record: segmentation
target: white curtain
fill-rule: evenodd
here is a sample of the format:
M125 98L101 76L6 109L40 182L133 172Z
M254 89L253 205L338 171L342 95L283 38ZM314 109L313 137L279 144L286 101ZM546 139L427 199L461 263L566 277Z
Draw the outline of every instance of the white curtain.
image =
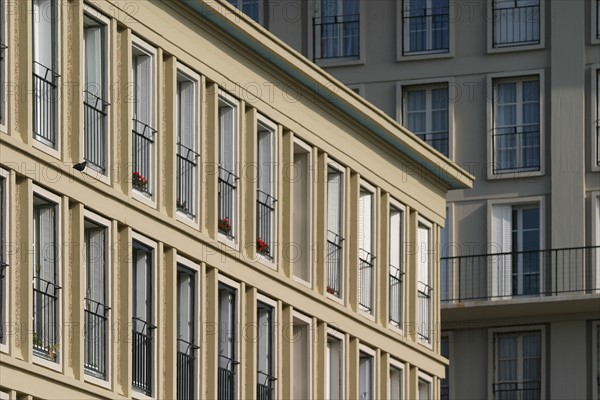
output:
M342 342L336 338L329 337L327 343L326 361L327 385L327 394L327 400L342 399L343 375L343 355Z
M494 133L495 137L495 168L502 170L517 167L517 127L520 123L517 119L517 83L513 82L499 83L496 86L496 114L495 129Z
M105 64L103 48L103 35L104 27L86 16L84 24L84 52L85 56L84 63L85 85L84 90L100 98L104 99L104 89L103 68Z
M430 229L423 225L419 224L418 229L418 258L417 262L418 270L418 281L425 285L429 286L430 262Z
M426 90L412 90L407 92L406 97L406 119L405 123L408 129L415 133L426 133L426 120L427 116L426 103Z
M233 366L228 359L233 359L235 356L236 325L235 316L235 304L236 306L235 291L233 288L222 286L219 290L219 356L224 356L219 358L219 367L224 368L232 368Z
M45 78L46 69L54 70L55 65L55 51L57 43L56 32L56 24L58 20L56 0L33 0L33 29L34 61L46 68L43 68L38 65L34 65L34 72Z
M518 378L517 372L518 342L518 336L514 334L504 334L496 336L496 379L498 384L513 382L516 382ZM509 385L504 389L510 389Z
M372 221L373 199L373 194L365 190L360 190L359 209L359 247L368 253L372 255L372 236L373 230Z
M35 246L37 266L36 267L37 271L36 275L43 280L38 283L36 279L37 289L41 292L36 299L34 309L36 332L44 347L55 343L55 333L57 328L56 311L57 313L56 302L50 297L58 294L53 286L47 282L55 284L57 279L56 272L56 230L55 205L45 203L35 206L36 221L35 226L37 228L34 234L37 242Z
M234 127L234 114L235 116L234 108L226 105L221 105L219 108L219 133L220 131L219 140L219 160L220 166L228 171L233 172L235 169Z
M105 290L106 268L105 256L106 258L105 228L88 228L85 233L87 244L86 248L87 274L87 280L86 297L95 302L106 305L106 294ZM94 308L90 310L96 313L95 304L93 304Z
M273 178L274 180L274 151L275 151L273 138L274 134L271 130L266 129L259 125L258 128L258 175L258 189L274 197L273 189L274 185Z
M372 399L372 364L373 360L372 357L362 354L361 353L359 361L359 400L368 400Z
M539 0L496 0L494 3L494 42L497 44L504 44L539 41L540 35L540 17Z
M179 270L177 274L177 326L178 338L186 342L178 344L178 350L185 353L189 352L188 343L193 343L194 341L193 333L194 319L193 311L194 305L194 279L193 272L184 270Z
M257 371L263 373L258 375L258 383L263 384L268 384L267 378L264 374L271 376L273 374L271 361L272 357L272 340L273 324L272 317L273 309L266 305L259 303L257 317Z
M392 207L390 210L390 266L399 271L402 267L402 212Z
M148 335L147 324L150 323L151 313L151 288L149 287L151 279L150 273L151 257L151 253L147 250L138 247L134 249L133 274L133 317L138 318L144 322L136 321L134 325L138 331Z
M177 98L178 114L178 142L189 149L195 150L195 82L187 80L177 82L177 87L178 93ZM184 152L183 156L188 157L187 152Z
M341 235L342 201L343 180L343 175L339 172L331 168L328 168L327 194L328 198L328 230L337 235ZM328 234L329 240L336 242L335 238Z
M490 243L490 253L508 253L512 251L512 206L508 205L496 205L492 207L492 243ZM490 268L491 278L487 281L491 282L491 295L494 297L503 297L512 295L512 254L491 256L490 263Z
M132 64L134 81L134 93L133 116L134 118L147 125L152 126L152 121L153 117L152 110L152 57L138 50L134 49Z

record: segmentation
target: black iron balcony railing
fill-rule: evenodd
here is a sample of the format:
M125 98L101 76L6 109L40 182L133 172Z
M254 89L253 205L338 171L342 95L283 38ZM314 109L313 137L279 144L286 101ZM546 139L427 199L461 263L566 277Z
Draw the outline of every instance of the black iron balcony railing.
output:
M33 62L33 135L35 139L53 148L57 145L57 140L58 102L59 97L58 90L58 80L60 75L55 72L51 69L37 62Z
M84 360L84 367L87 374L92 375L101 379L106 379L107 367L108 341L108 315L110 308L103 304L85 297L84 322L84 335L85 339Z
M234 210L238 178L234 173L224 168L219 167L218 190L219 199L218 204L219 208L218 213L218 231L232 239L235 237L236 229L235 225Z
M0 306L0 344L5 344L5 338L4 331L6 322L4 313L5 305L4 299L5 275L5 270L9 265L0 261L0 301L3 303Z
M198 153L178 142L177 147L177 193L176 206L177 210L193 218L196 212L195 207L195 186L197 173L196 173Z
M368 312L372 312L373 298L373 269L375 257L369 252L363 249L359 249L359 306L364 310Z
M404 273L397 267L390 265L389 284L389 318L391 322L398 326L402 325L403 285Z
M148 125L134 118L132 126L132 141L133 139L132 152L133 169L132 184L133 188L148 195L152 195L152 171L153 167L152 163L154 150L153 151L154 138L156 131Z
M273 394L274 388L274 383L276 380L276 378L268 374L258 370L257 377L257 400L273 400L274 398Z
M107 110L109 103L92 93L85 90L83 94L84 100L84 107L85 159L90 165L104 174L106 171L107 137L106 132L106 122Z
M327 271L328 272L327 279L327 291L331 294L337 297L341 297L342 261L342 247L344 239L339 235L331 231L328 231L326 255Z
M441 283L444 288L441 301L446 302L459 302L473 300L489 300L525 296L555 296L573 293L596 293L600 291L600 246L499 253L441 258L442 275L448 280Z
M236 367L239 363L231 358L221 355L219 356L218 377L218 399L223 400L231 400L235 399Z
M277 200L271 195L260 190L257 190L257 209L256 213L257 233L257 252L271 261L274 255L273 242L273 234L275 211L275 204Z
M537 400L541 399L541 382L538 380L530 380L532 381L493 383L494 400Z
M147 395L152 395L153 385L152 377L154 356L153 355L153 337L152 333L156 326L150 324L142 319L133 317L132 344L133 359L132 372L132 386L140 390Z
M182 400L192 400L196 398L195 393L196 380L195 377L195 351L200 347L185 340L179 339L177 341L178 350L177 353L177 399Z
M443 154L448 157L449 153L448 140L448 132L437 132L433 133L422 133L424 134L417 133L416 135L421 139L434 148Z
M540 171L540 135L539 124L528 125L494 128L492 136L493 148L493 167L494 173L528 171Z
M404 35L403 54L407 55L422 52L435 52L437 53L448 52L449 48L449 7L435 7L433 8L419 8L415 9L407 8L403 9L403 29Z
M493 43L494 47L515 46L537 44L540 42L540 7L539 3L535 5L519 5L519 2L515 0L512 7L504 7L505 1L501 2L495 1L493 12Z
M59 329L58 308L59 290L62 288L53 282L34 276L33 297L33 317L34 325L33 350L36 355L50 360L55 362L59 350L58 346L59 340Z
M360 14L351 14L349 15L341 15L317 17L313 18L313 37L314 61L321 59L346 58L358 58L360 53Z
M417 285L418 297L419 322L417 332L418 337L423 341L429 342L431 329L431 300L432 288L426 283L419 281Z

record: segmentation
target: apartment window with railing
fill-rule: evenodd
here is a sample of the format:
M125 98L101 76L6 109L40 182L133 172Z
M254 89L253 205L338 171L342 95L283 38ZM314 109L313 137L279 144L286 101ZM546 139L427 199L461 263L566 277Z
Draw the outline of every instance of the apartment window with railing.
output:
M228 0L228 2L240 10L255 21L262 24L264 18L262 10L263 0Z
M268 304L258 301L257 308L257 400L270 400L275 399L275 391L276 371L275 358L276 354L275 345L275 340L274 307Z
M494 175L508 172L540 171L541 146L540 123L540 85L538 77L525 77L494 80L492 145L493 169Z
M371 314L373 313L374 283L375 279L374 268L374 214L375 210L374 195L370 190L361 186L359 196L359 208L358 217L359 242L358 267L359 305L360 309Z
M84 47L84 86L83 90L84 112L84 157L89 167L106 176L108 160L108 125L107 120L108 104L108 53L107 49L108 37L108 29L107 22L93 17L84 13L84 29L83 33Z
M59 70L58 50L59 46L58 34L59 26L59 9L58 0L33 0L33 88L33 138L47 146L53 149L58 149L58 128L59 94L58 87L60 75Z
M59 225L60 219L59 208L57 199L53 201L38 195L33 196L33 243L34 247L33 286L33 352L36 356L52 362L59 362L61 352L60 345L60 283L59 242Z
M390 261L389 270L389 321L393 327L402 328L403 318L404 296L404 273L403 250L403 234L404 214L402 210L390 205L389 224L389 255Z
M342 339L328 334L327 340L325 365L326 381L326 400L340 400L344 399L344 343Z
M199 156L198 147L199 141L197 135L198 130L197 105L197 80L178 70L177 78L176 107L177 113L176 117L177 141L176 157L177 161L176 190L176 208L178 212L191 219L195 219L197 211L198 197L198 169L197 165Z
M219 283L218 296L219 318L218 333L218 398L224 400L233 400L237 398L237 367L239 363L238 359L237 344L238 337L237 308L237 289L223 283Z
M132 49L132 76L133 82L132 93L132 184L134 191L152 199L155 185L154 179L155 163L155 144L156 137L154 99L154 53L135 45Z
M237 124L238 112L237 103L226 94L222 93L219 96L219 157L218 194L218 232L230 240L235 240L238 234L238 168L238 133Z
M327 292L339 298L342 296L343 284L343 248L344 238L343 234L344 206L344 196L345 190L344 179L344 175L341 168L337 168L331 164L327 167L327 234L326 257L327 279Z
M311 318L295 313L293 320L292 334L293 370L294 371L292 379L293 391L293 398L298 399L307 399L311 398L311 382L312 370L311 366L312 360L312 353Z
M107 227L89 219L85 219L84 226L85 289L84 308L84 331L85 335L84 348L84 370L87 375L104 380L108 380L109 352L109 342L108 338L109 328L109 283L108 268L109 264L108 255L109 240Z
M359 399L364 400L369 400L373 399L374 391L373 380L374 382L374 358L372 355L365 353L361 351L359 354Z
M448 0L404 0L402 20L403 26L403 54L406 55L428 53L447 53L449 50L449 7Z
M311 228L312 204L311 151L310 147L300 141L296 140L294 144L293 153L293 177L289 177L292 189L292 241L290 244L293 254L291 258L294 276L306 282L311 282Z
M395 363L390 365L389 378L390 391L389 396L390 400L404 400L404 370L402 366L396 362Z
M540 331L521 331L517 332L494 333L494 372L493 393L495 399L525 399L538 400L542 398L542 336Z
M151 397L154 390L154 372L156 356L155 347L155 340L154 309L153 304L155 295L153 274L154 256L154 249L137 240L133 242L132 289L132 308L133 312L132 319L132 388Z
M431 334L433 330L432 317L432 287L430 279L431 273L431 253L432 249L431 242L431 227L419 222L417 232L417 271L418 275L417 280L418 320L418 325L417 334L419 339L425 343L431 343Z
M533 45L540 43L540 0L493 0L493 47L499 47Z
M446 156L449 156L449 93L447 84L434 84L436 85L416 86L409 86L404 91L404 123L407 128L413 132L421 139Z
M320 0L320 7L317 12L317 16L313 18L313 35L314 41L313 45L314 55L314 60L335 59L357 59L360 55L360 4L359 0Z
M8 241L8 219L9 213L8 198L8 182L6 173L0 169L0 303L0 346L8 343L6 332L6 328L8 325L8 306L9 302L8 289Z
M7 125L6 117L7 105L7 100L5 91L6 81L6 63L5 59L7 51L7 40L6 23L7 19L5 2L0 2L0 125Z
M257 128L257 165L258 169L257 190L256 221L256 250L257 254L269 261L273 261L275 255L276 235L275 229L276 207L276 156L277 152L276 145L276 136L275 127L269 122L263 121L259 121Z
M198 397L196 392L197 380L197 367L196 357L198 348L196 337L196 302L198 297L197 293L197 273L184 265L178 263L177 278L177 399L193 399Z

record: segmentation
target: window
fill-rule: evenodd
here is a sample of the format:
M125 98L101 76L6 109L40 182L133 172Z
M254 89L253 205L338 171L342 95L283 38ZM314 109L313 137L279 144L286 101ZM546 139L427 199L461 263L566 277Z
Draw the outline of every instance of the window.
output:
M375 210L374 199L374 194L364 187L360 187L359 208L359 269L358 274L359 296L359 303L360 309L369 313L373 313L374 269L374 257L373 253L374 247L374 214Z
M518 46L540 44L540 0L493 0L493 47Z
M540 255L539 251L541 247L540 220L540 209L538 204L532 205L493 205L492 210L492 243L501 254L493 259L491 264L492 272L492 297L501 297L515 295L535 295L540 293L541 272L540 267Z
M262 302L258 302L257 307L257 395L257 399L262 400L271 400L276 398L274 391L275 391L274 383L276 379L275 357L276 353L274 346L275 346L274 329L275 329L274 320L274 307L268 304Z
M134 45L132 49L132 66L133 88L132 113L133 118L132 125L132 161L133 165L132 186L135 191L149 198L153 196L155 160L155 148L154 144L156 131L153 127L155 118L154 103L154 89L153 85L154 80L154 57L152 53Z
M7 101L5 89L6 83L6 71L7 71L5 59L7 51L6 21L7 21L5 2L0 2L0 125L7 126L6 116L7 106L6 108Z
M60 283L59 242L60 238L59 231L60 213L59 215L58 199L53 196L54 200L35 194L33 198L33 242L34 246L33 287L33 351L34 355L54 363L59 362L60 354L60 337L59 333L60 323Z
M257 148L257 161L258 169L257 192L257 203L256 216L257 220L256 245L256 250L259 255L270 261L274 261L274 249L276 234L275 235L276 200L276 144L275 129L273 125L265 121L259 121L257 128L258 139Z
M218 198L218 232L231 240L235 240L238 231L237 220L237 208L238 200L237 187L238 183L237 162L238 147L237 142L237 103L222 92L219 96L219 157Z
M431 377L422 375L418 379L418 388L417 386L418 394L418 400L429 400L433 398L432 393L432 384Z
M433 327L431 318L432 314L432 308L431 295L432 289L430 281L431 267L431 227L419 222L417 236L418 241L417 246L417 256L418 280L417 284L418 298L418 337L422 342L431 343L431 335Z
M596 38L599 39L600 39L600 0L596 0L595 8L596 10Z
M389 288L389 319L391 324L396 327L401 327L403 322L404 290L403 236L404 215L402 210L390 205L389 226L389 249L390 253Z
M155 352L154 335L154 309L153 305L154 299L153 269L154 261L153 249L145 244L138 241L133 241L133 269L132 274L133 280L132 303L133 311L132 352L132 368L133 388L151 397L154 389L153 385Z
M418 53L445 53L449 51L449 9L448 0L404 0L403 13L403 54L406 55Z
M236 372L238 363L237 348L237 342L238 338L237 327L237 289L223 283L219 283L218 296L219 317L218 336L218 398L224 400L233 400L237 398L237 381Z
M8 267L8 254L9 236L8 238L9 216L8 175L5 171L0 169L0 303L0 346L8 344L8 335L5 334L6 327L8 326L8 306L9 302Z
M196 303L197 293L196 272L182 264L178 264L177 277L177 399L192 399L197 398L196 393L197 377L196 352L199 347L196 343Z
M58 38L59 14L58 0L33 0L33 135L34 139L53 149L58 149L58 110L59 94L58 87L59 73L58 50L59 42Z
M371 355L361 352L360 351L359 360L359 399L364 400L368 400L373 399L373 393L374 363L374 359Z
M83 33L84 47L84 90L83 94L84 106L84 157L89 166L103 175L107 175L108 155L108 125L107 117L108 105L108 53L107 49L108 35L107 23L92 17L86 13L84 17L84 29Z
M311 319L299 314L295 314L293 318L292 344L293 360L293 369L294 373L292 374L293 398L298 399L307 399L311 398L311 372L312 368L311 364L312 360L311 337Z
M390 366L390 370L389 377L390 387L389 400L404 400L404 370L400 365L395 364Z
M595 155L596 161L596 166L600 167L600 69L595 71L596 77L596 89L595 87L596 93L596 107L595 114L596 122L595 120L596 134L596 151ZM600 11L600 0L598 7Z
M596 332L595 345L596 357L595 355L596 386L596 398L600 400L600 323L596 323L595 328Z
M344 361L343 357L344 353L343 348L343 341L334 336L329 335L327 339L326 360L326 399L331 400L340 400L344 399Z
M262 23L263 18L261 6L262 6L262 0L228 0L228 2L240 10L255 21L259 23Z
M327 237L326 259L327 267L327 292L339 298L342 296L343 282L343 243L344 239L343 234L344 196L344 175L342 170L330 164L327 170L327 230L328 228Z
M509 172L540 171L540 86L538 77L529 77L527 78L514 78L498 80L494 80L494 96L492 141L493 145L493 168L494 174Z
M109 318L110 306L108 266L110 265L108 254L109 239L108 224L101 224L91 219L85 218L84 223L85 295L84 302L84 331L85 335L84 348L84 370L87 375L103 380L108 380L109 355Z
M449 157L449 97L447 84L434 84L436 85L418 86L410 86L404 92L404 116L403 120L406 127L427 143L446 156Z
M185 73L178 71L177 78L177 91L176 95L177 111L177 152L176 156L177 160L177 182L176 205L177 211L186 217L193 220L196 216L196 209L198 194L197 183L198 181L197 160L199 156L198 149L198 139L197 134L198 130L197 113L197 80L195 80Z
M445 378L440 380L440 400L449 400L450 398L449 392L450 386L450 375L449 377L450 370L449 365L445 365ZM440 350L441 356L446 357L444 358L450 359L450 349L449 351L450 343L449 336L443 335L440 342Z
M542 359L542 339L540 331L522 331L520 332L496 333L494 337L494 378L493 391L496 399L509 399L513 398L534 399L541 399Z
M311 233L312 197L311 158L310 147L301 142L297 141L294 143L293 162L293 167L290 178L292 190L292 241L290 244L292 253L290 256L293 266L293 270L294 276L299 278L303 281L307 282L311 282Z
M318 16L313 19L314 57L315 60L340 58L353 59L359 58L360 52L360 13L359 9L360 5L359 0L321 0Z

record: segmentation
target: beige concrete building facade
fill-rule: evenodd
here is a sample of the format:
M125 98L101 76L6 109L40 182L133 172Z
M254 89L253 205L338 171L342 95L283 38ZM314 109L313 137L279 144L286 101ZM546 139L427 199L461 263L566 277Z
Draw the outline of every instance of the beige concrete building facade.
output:
M450 360L449 378L442 383L442 399L600 399L600 3L596 0L486 0L482 1L424 0L366 1L350 0L303 1L264 2L271 19L260 21L277 35L476 177L473 190L452 190L447 197L447 225L441 236L442 318L442 351Z
M0 224L0 399L172 399L439 398L446 361L440 354L440 282L438 244L445 216L445 193L450 189L467 189L474 177L424 144L421 140L225 2L34 0L1 3Z

